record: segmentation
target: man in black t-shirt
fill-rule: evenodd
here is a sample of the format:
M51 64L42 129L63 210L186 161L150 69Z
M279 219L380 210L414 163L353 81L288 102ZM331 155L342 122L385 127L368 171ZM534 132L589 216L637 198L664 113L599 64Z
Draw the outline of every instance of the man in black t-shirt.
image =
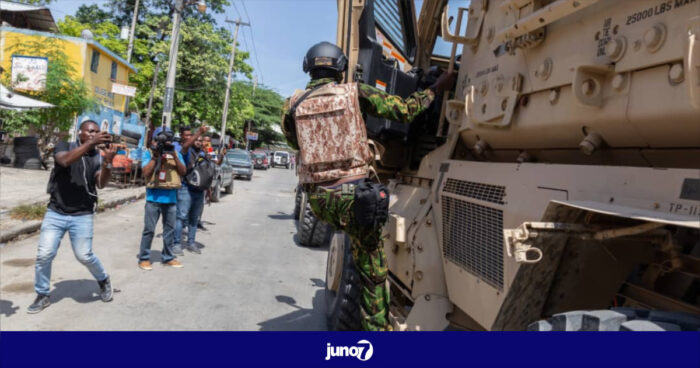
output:
M56 145L54 156L55 164L46 190L51 196L47 211L42 223L35 269L35 289L38 294L33 304L28 307L28 313L37 313L50 305L49 295L51 271L51 265L63 237L68 231L75 256L92 274L98 282L101 299L105 302L112 301L112 289L110 280L98 258L92 253L93 219L97 201L96 188L103 188L109 180L112 160L116 153L116 147L108 145L112 137L106 132L100 132L98 124L90 119L80 124L78 140L70 143L62 142ZM103 159L95 147L102 144L107 144Z

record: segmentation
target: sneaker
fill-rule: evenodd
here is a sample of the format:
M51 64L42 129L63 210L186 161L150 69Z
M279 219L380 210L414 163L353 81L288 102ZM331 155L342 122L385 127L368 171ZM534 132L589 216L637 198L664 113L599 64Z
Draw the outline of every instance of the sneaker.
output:
M189 245L184 249L186 249L190 252L198 254L202 254L201 253L200 249L193 245Z
M171 260L171 261L163 263L164 266L169 266L175 268L181 268L184 266L177 260L175 259Z
M100 289L100 296L103 302L109 302L111 301L113 296L113 292L110 279L108 276L106 279L102 281L98 281L98 282Z
M182 246L178 245L174 245L172 248L172 250L173 254L183 256L181 255L185 255L184 254Z
M147 260L143 261L141 261L139 262L139 266L141 269L149 271L152 270L151 262Z
M48 295L44 295L38 294L34 302L28 307L27 312L27 313L32 314L38 313L49 306L51 304Z
M199 243L195 243L194 246L199 249L205 248L204 247L204 245Z
M200 222L198 222L197 227L199 229L203 231L208 231L208 229L204 227L204 225Z

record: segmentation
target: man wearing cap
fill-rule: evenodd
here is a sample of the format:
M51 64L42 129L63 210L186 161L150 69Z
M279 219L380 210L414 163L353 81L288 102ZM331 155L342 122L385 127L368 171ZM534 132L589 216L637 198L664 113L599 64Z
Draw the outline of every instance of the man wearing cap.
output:
M161 261L163 265L178 268L183 267L172 252L176 214L177 193L181 186L181 177L186 174L186 169L182 155L173 147L174 135L168 128L158 127L153 134L150 150L145 152L142 161L143 174L146 181L146 200L144 220L144 228L141 241L139 255L139 267L144 270L152 270L150 255L151 245L159 217L163 215L163 249L161 253Z

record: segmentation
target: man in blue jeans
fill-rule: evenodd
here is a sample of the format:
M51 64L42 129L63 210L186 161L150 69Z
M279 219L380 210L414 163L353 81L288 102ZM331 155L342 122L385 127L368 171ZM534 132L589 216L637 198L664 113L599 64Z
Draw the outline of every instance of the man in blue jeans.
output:
M182 241L182 232L189 222L189 215L192 204L192 199L190 195L190 191L183 178L182 187L178 190L177 199L177 217L175 229L173 252L177 255L184 255L181 243ZM199 140L200 144L197 150L201 152L201 147L202 135L208 131L206 125L202 124L193 135L190 126L184 126L180 127L180 134L182 145L175 143L176 150L181 153L186 167L188 167L190 160L190 149L195 146L195 141ZM193 253L201 254L200 250L194 243L194 234L191 242L187 242L191 245L186 248ZM200 214L203 207L203 198L202 200L202 208L198 209ZM198 193L195 193L195 197L198 197ZM205 193L202 192L202 199ZM189 230L188 234L193 231Z
M177 222L175 230L173 253L182 255L183 253L181 244L182 240L182 232L186 225L188 229L187 244L184 248L193 253L200 254L202 253L195 243L195 238L197 229L197 225L203 209L205 192L191 188L183 181L182 186L179 190L177 196ZM185 163L188 168L192 166L198 157L204 157L206 153L202 150L203 140L202 136L195 136L194 145L185 152L185 147L183 144L183 155Z
M86 120L79 127L78 138L74 143L60 142L56 145L54 154L55 164L46 190L50 195L50 201L42 224L35 267L35 289L37 296L35 300L28 308L27 313L38 313L50 305L49 295L52 263L64 235L68 231L75 258L85 266L99 283L101 301L108 302L112 300L112 289L110 280L100 261L92 252L93 228L93 221L97 200L97 188L103 188L109 180L112 160L116 153L116 146L106 148L103 159L95 148L111 141L111 136L106 132L101 132L97 123L91 120Z
M161 254L161 261L163 265L178 268L183 267L172 252L176 214L177 191L181 185L181 177L185 175L186 169L182 155L173 147L174 135L168 128L159 127L154 131L151 143L151 150L145 152L142 158L142 165L143 175L146 181L146 200L144 220L144 228L141 241L139 255L139 267L144 270L152 270L150 258L150 249L159 217L163 215L163 248Z

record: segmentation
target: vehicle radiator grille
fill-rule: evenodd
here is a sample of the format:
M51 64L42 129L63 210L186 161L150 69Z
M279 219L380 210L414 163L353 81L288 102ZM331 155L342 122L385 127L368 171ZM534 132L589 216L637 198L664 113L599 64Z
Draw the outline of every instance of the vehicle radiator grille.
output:
M503 199L505 195L505 186L500 186L492 185L448 178L445 184L443 191L449 193L498 204L504 204Z
M442 204L443 230L443 252L446 259L450 260L494 287L503 291L503 213L499 210L442 195L441 200Z

